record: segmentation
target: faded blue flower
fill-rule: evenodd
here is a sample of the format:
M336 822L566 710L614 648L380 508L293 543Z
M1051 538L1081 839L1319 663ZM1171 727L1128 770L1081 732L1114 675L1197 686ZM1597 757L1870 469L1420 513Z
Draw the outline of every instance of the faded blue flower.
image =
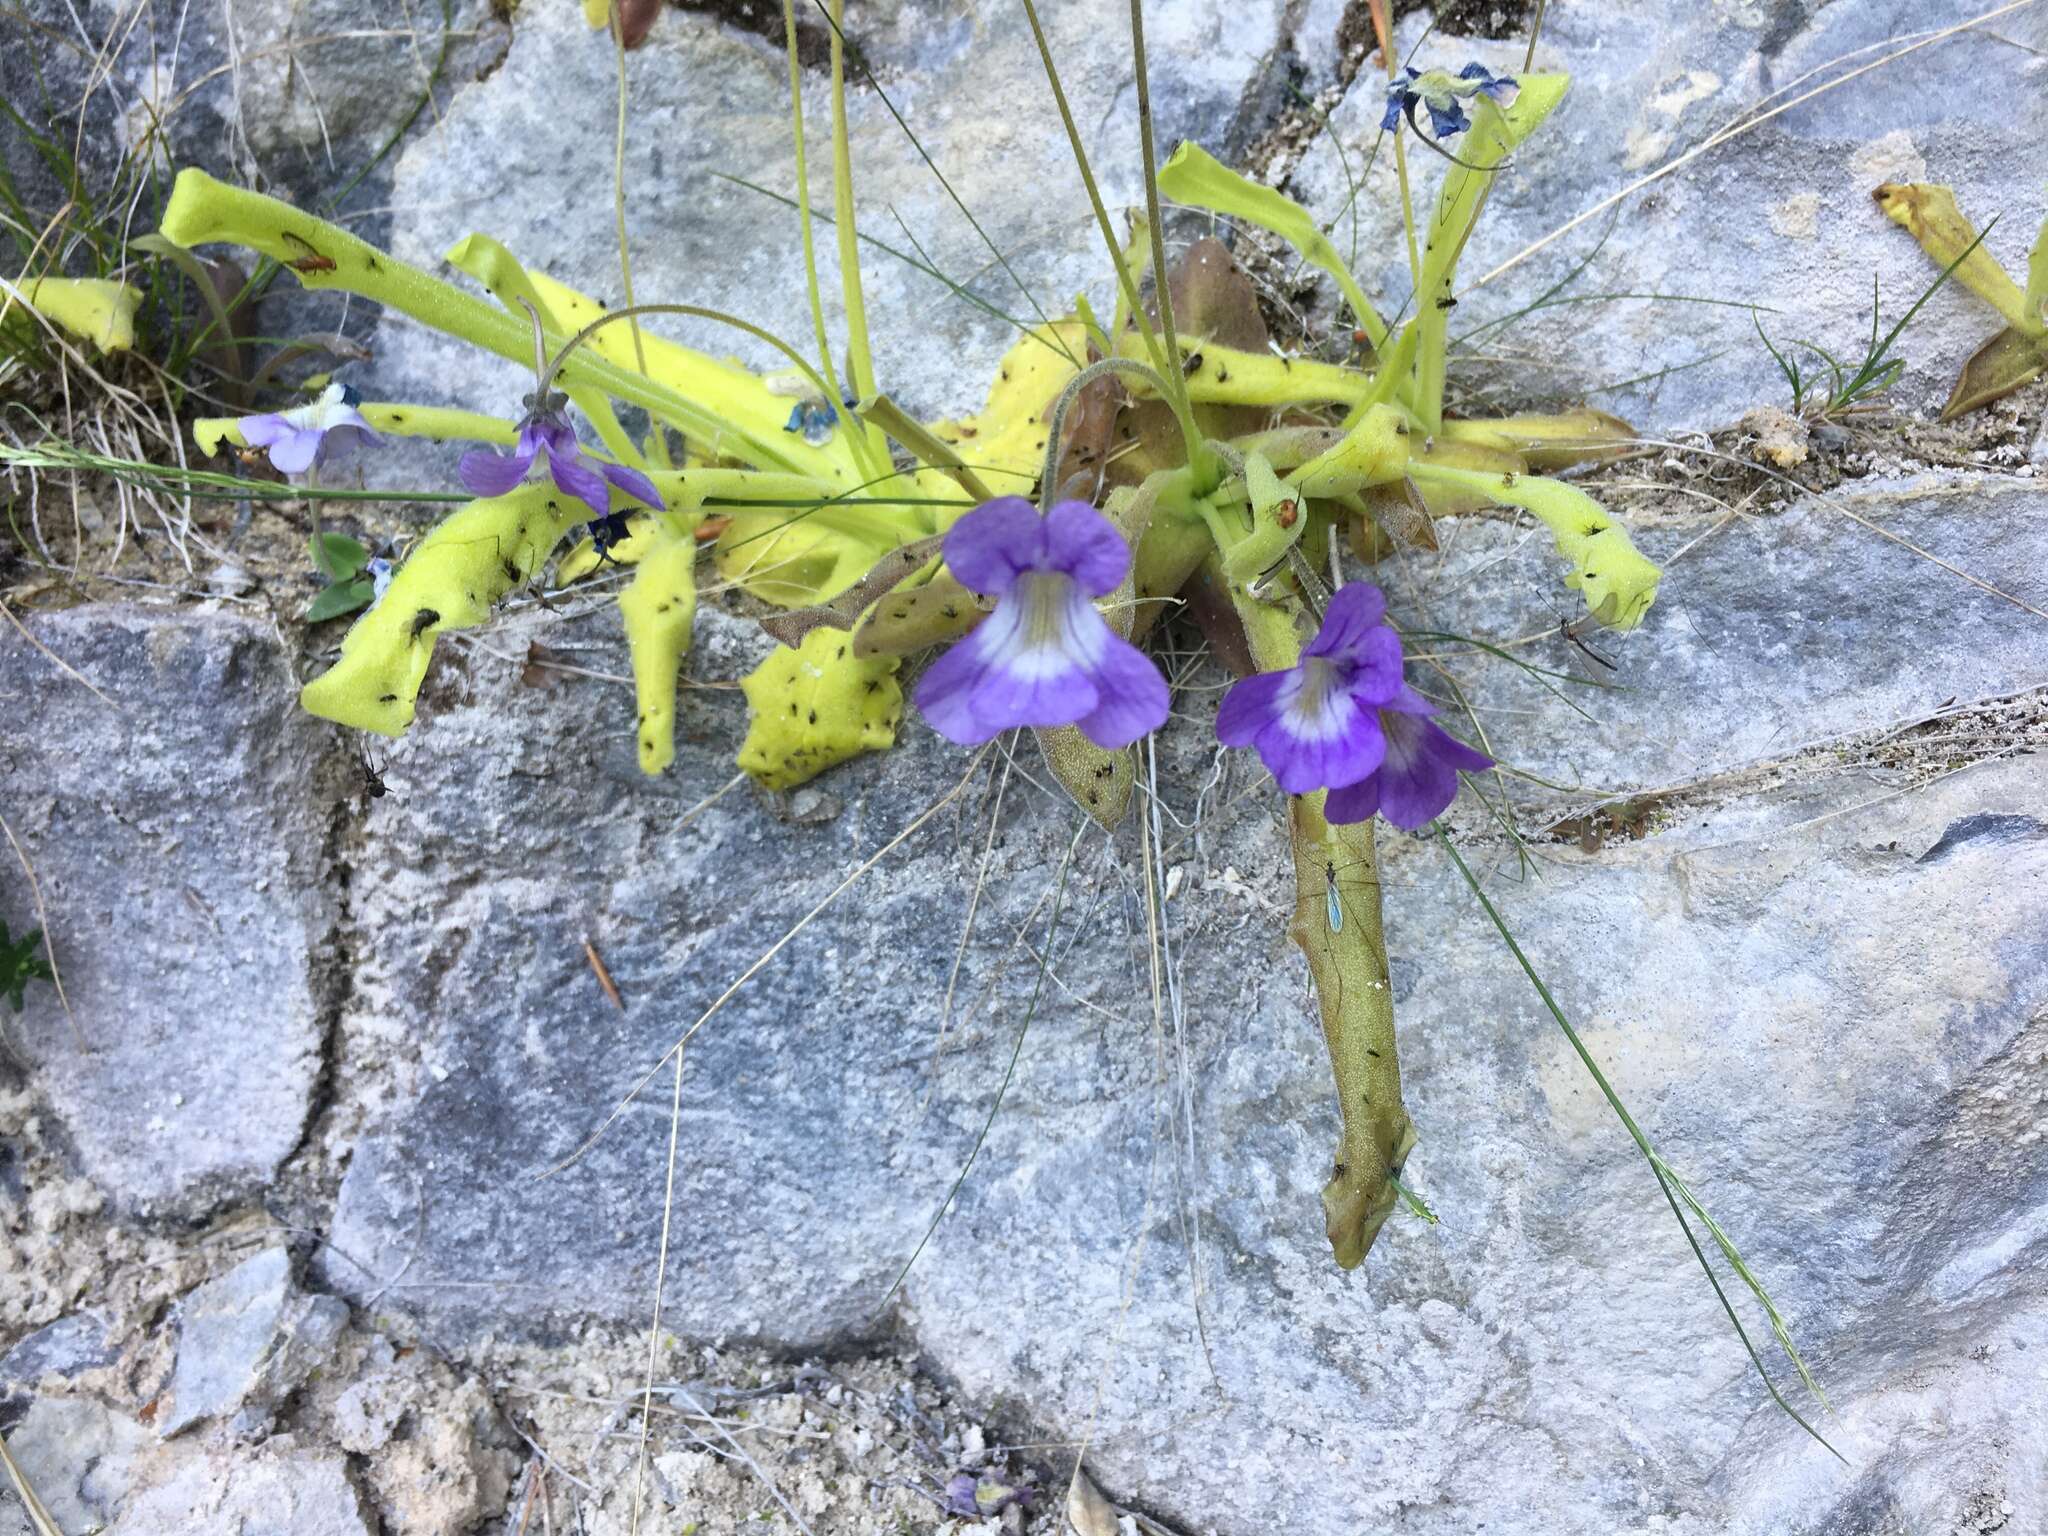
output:
M627 495L658 509L666 505L645 473L628 466L586 458L566 415L567 396L551 392L539 404L531 394L524 399L528 414L520 422L516 450L508 456L481 449L464 454L459 471L466 488L479 497L502 496L534 476L537 460L563 495L582 502L600 520L610 514L608 482Z
M1395 130L1404 116L1413 129L1417 105L1427 108L1435 135L1440 140L1462 132L1472 126L1463 104L1483 92L1504 110L1514 103L1520 88L1513 77L1495 76L1477 61L1468 64L1455 76L1441 70L1419 71L1409 65L1387 85L1387 104L1381 123L1383 130Z
M331 382L317 399L306 405L279 412L242 418L237 424L248 446L264 448L273 467L285 474L304 474L316 464L325 464L356 447L381 441L359 412L360 396L351 386Z
M1062 501L1043 517L1021 496L990 500L961 518L947 534L943 547L948 568L964 586L999 598L995 610L926 671L915 690L915 702L935 729L958 744L978 744L1012 727L1076 725L1090 740L1107 749L1127 745L1165 722L1169 692L1157 667L1109 626L1090 601L1118 587L1130 565L1130 551L1112 524L1085 501Z
M940 1503L945 1513L971 1519L987 1519L997 1516L1013 1505L1029 1506L1036 1490L1023 1486L1007 1484L991 1478L979 1477L974 1472L963 1470L954 1473L947 1481Z
M819 447L830 441L837 424L838 413L830 402L820 397L811 397L793 405L784 427L785 432L800 435L810 446Z

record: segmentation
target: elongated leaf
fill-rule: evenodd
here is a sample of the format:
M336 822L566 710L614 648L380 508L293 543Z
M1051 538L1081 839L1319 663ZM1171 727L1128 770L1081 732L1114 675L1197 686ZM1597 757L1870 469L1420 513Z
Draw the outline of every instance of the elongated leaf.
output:
M2029 320L2026 296L1981 242L1978 230L1957 206L1951 187L1926 183L1885 183L1874 189L1873 196L1885 214L1911 234L1937 266L1946 268L1954 264L1954 277L1996 309L2007 322L2029 336L2043 333L2039 319Z
M1208 209L1256 225L1286 240L1308 261L1332 277L1376 350L1384 344L1388 330L1331 242L1304 208L1276 190L1258 183L1225 166L1192 141L1183 142L1157 174L1160 194L1182 204Z

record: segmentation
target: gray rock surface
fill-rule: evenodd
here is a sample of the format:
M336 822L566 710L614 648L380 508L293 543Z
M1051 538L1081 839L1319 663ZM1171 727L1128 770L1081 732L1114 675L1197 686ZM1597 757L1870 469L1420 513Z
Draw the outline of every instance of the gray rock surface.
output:
M23 1420L8 1431L8 1445L33 1490L64 1532L102 1529L133 1486L150 1447L150 1433L132 1417L87 1398L43 1398L33 1403Z
M89 1312L78 1312L65 1317L19 1340L0 1360L0 1392L15 1387L32 1387L49 1374L67 1378L112 1363L116 1353L106 1320Z
M360 1492L351 1480L344 1457L292 1446L288 1437L280 1437L255 1456L225 1453L173 1459L167 1475L136 1492L123 1506L117 1519L106 1527L105 1536L252 1536L258 1532L290 1532L294 1536L373 1536L376 1529L363 1510Z
M1565 567L1544 530L1469 519L1458 522L1438 555L1412 555L1395 577L1396 618L1409 626L1501 645L1537 636L1508 654L1580 681L1544 678L1448 637L1421 647L1445 658L1517 767L1586 796L1687 784L1829 741L2048 685L2048 487L2032 480L1946 474L1859 480L1765 518L1734 519L1706 501L1637 521L1635 541L1670 571L1644 624L1626 635L1590 630L1585 644L1616 667L1609 672L1557 631L1584 606L1559 584ZM1454 702L1441 680L1422 685L1448 707ZM2009 595L2001 598L1954 573L1966 571Z
M0 714L36 725L0 735L8 821L37 869L52 931L65 936L59 961L78 1026L75 1033L51 988L35 985L12 1039L74 1144L80 1169L127 1211L192 1216L262 1188L298 1143L321 1071L321 1010L334 905L323 856L330 808L311 781L323 730L297 711L290 668L266 625L228 613L91 606L27 619L34 637L114 702L97 697L8 627L0 637ZM10 883L5 915L15 933L37 924L27 891Z
M282 1247L267 1248L193 1291L179 1304L176 1365L171 1384L172 1405L159 1416L158 1432L167 1439L208 1418L223 1421L238 1438L257 1438L267 1431L278 1407L326 1359L348 1319L347 1304L333 1297L301 1294L293 1280L289 1253Z
M1944 703L2048 683L2048 657L2002 606L1815 504L1702 542L1673 573L1669 617L1618 651L1645 694L1598 694L1599 728L1534 689L1484 705L1504 756L1633 788L1716 772L1779 785L1713 796L1646 838L1586 854L1548 849L1532 882L1493 856L1488 887L1624 1096L1766 1275L1842 1413L1825 1427L1856 1466L1846 1475L1763 1398L1642 1165L1439 853L1396 839L1384 868L1409 1104L1425 1138L1410 1167L1445 1224L1396 1223L1358 1274L1329 1265L1316 1198L1335 1125L1298 959L1278 947L1288 879L1261 775L1234 762L1182 867L1173 941L1188 1001L1184 1046L1194 1118L1191 1158L1149 1018L1134 845L1084 838L1047 994L979 1164L906 1282L903 1318L944 1371L1065 1438L1094 1429L1090 1460L1113 1490L1197 1529L1337 1531L1399 1516L1414 1530L1509 1529L1527 1507L1581 1509L1588 1531L1663 1510L1676 1531L1855 1529L1856 1510L1897 1508L1909 1529L1980 1493L2042 1509L2027 1348L2039 1327L2041 1171L2023 1157L1984 1162L2040 1098L2048 852L2037 758L1983 766L1916 790L1877 756L1755 773L1822 737L1928 716ZM361 995L421 1052L415 1088L361 1137L336 1213L328 1278L453 1340L513 1325L555 1331L587 1316L645 1319L660 1229L668 1073L576 1163L546 1179L732 978L961 773L965 758L914 726L897 754L834 778L846 812L824 825L780 825L767 805L730 795L678 830L677 815L720 784L739 713L728 693L691 691L671 781L635 781L624 696L593 686L522 690L512 667L472 652L374 808L354 918L377 936ZM819 918L690 1044L664 1327L806 1348L864 1335L977 1138L1028 1005L1049 896L1073 815L1032 784L1011 783L945 1050L934 1050L989 803L979 788ZM1389 573L1398 610L1450 622L1469 604L1507 632L1543 631L1557 562L1476 522L1451 530L1445 560ZM2019 583L2042 502L2023 482L1859 485L1862 513ZM1916 1392L1967 1419L1968 1474L1939 1482L1919 1423ZM1177 817L1211 771L1203 701L1161 765ZM629 1001L623 1017L604 1003L580 951L592 937ZM699 678L737 671L714 613ZM1942 687L1920 630L1961 631ZM1663 554L1704 530L1681 518L1644 539Z
M795 212L717 175L737 177L793 197L785 56L763 39L692 15L667 14L632 59L627 213L638 299L716 306L777 331L806 351L810 334ZM437 127L407 150L395 174L393 222L397 254L430 267L472 230L496 235L525 263L616 304L621 288L611 210L616 77L613 50L566 5L522 15L503 66L453 104ZM1110 270L1020 8L1011 5L898 3L859 19L861 43L898 110L1048 314L1062 313L1077 289L1107 294ZM1014 330L872 245L861 259L881 386L914 408L933 413L978 408ZM1194 0L1156 16L1150 42L1162 144L1185 134L1240 148L1252 131L1239 106L1292 44L1281 0ZM932 264L1001 310L1030 319L1033 312L992 259L874 93L860 88L849 100L861 232L905 252L921 244ZM1049 5L1041 11L1096 172L1113 207L1141 203L1136 120L1123 12ZM369 390L510 413L532 382L517 370L393 317L382 324ZM828 105L820 73L808 74L805 108L814 207L830 210ZM787 361L737 331L662 317L652 328L769 369ZM819 225L827 323L843 335L831 227Z
M1948 182L1979 225L2001 217L1985 244L2023 283L2027 250L2045 209L2032 145L2048 130L2048 16L2033 7L1921 50L1773 117L1587 222L1480 290L1468 286L1561 224L1701 145L1721 129L1992 8L1963 0L1908 7L1872 1L1821 6L1549 4L1536 67L1571 72L1573 91L1498 184L1459 271L1465 285L1452 334L1523 308L1584 263L1568 295L1666 294L1770 307L1760 318L1779 345L1804 338L1856 364L1869 337L1873 277L1877 278L1887 330L1939 272L1878 209L1870 193L1883 180ZM1578 393L1652 431L1715 427L1789 393L1745 309L1650 300L1555 306L1485 335L1480 352L1524 361L1487 392L1510 397ZM1363 69L1330 121L1351 172L1325 136L1310 148L1287 185L1325 221L1383 312L1397 311L1410 290L1392 152L1383 148L1355 201L1350 190L1372 150L1385 104L1385 78ZM1897 348L1909 365L1894 402L1924 408L1944 401L1960 364L2001 324L1988 306L1953 284L1930 301ZM1456 69L1471 57L1507 73L1523 67L1525 36L1494 43L1438 36L1423 43L1417 65ZM1424 219L1443 163L1423 148L1409 154ZM1403 53L1419 42L1426 17L1412 14L1399 29Z

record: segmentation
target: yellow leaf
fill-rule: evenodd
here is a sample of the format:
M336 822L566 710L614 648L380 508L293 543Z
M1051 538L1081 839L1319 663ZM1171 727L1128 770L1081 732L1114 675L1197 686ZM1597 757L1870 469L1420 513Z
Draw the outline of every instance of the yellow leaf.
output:
M1911 234L1937 266L1946 269L1963 257L1952 275L1991 305L2013 326L2029 336L2042 334L2042 321L2028 317L2023 292L1981 242L1976 228L1958 207L1951 189L1945 185L1884 183L1872 193L1884 213Z
M661 773L673 760L677 685L681 661L689 646L695 607L694 565L698 549L690 530L679 532L665 520L655 520L631 541L639 547L640 561L635 577L621 594L619 604L630 649L636 685L638 757L642 772L651 775Z
M98 279L43 278L29 282L20 290L27 306L65 330L105 351L130 350L135 342L135 318L141 295L124 283ZM18 310L8 318L11 325L18 317Z
M866 751L892 747L902 708L896 657L856 657L847 631L820 627L809 632L798 649L780 646L741 683L751 709L748 733L736 762L765 789L784 790L800 785L826 769Z
M504 593L529 581L568 527L588 516L581 503L558 501L552 485L532 484L499 497L470 501L432 531L397 570L383 598L357 620L344 638L338 663L302 689L301 703L310 713L350 727L397 738L409 727L438 631L482 625Z
M997 494L1028 495L1042 467L1053 401L1079 370L1056 346L1061 342L1076 356L1084 356L1088 337L1081 321L1069 317L1024 336L1004 355L982 411L971 416L931 424L933 434L954 448L966 464L980 474Z

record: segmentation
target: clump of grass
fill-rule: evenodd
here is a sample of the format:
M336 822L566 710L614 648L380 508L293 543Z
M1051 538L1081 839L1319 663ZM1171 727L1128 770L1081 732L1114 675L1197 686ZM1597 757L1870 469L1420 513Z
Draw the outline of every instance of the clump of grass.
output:
M1900 338L1925 305L1978 246L1996 222L1995 218L1922 292L1890 329L1879 333L1882 322L1878 279L1873 273L1869 335L1860 357L1850 364L1813 341L1799 340L1782 349L1765 332L1760 316L1752 316L1760 340L1770 354L1790 390L1793 415L1827 422L1869 406L1892 388L1905 369L1906 361L1893 351ZM1801 352L1815 358L1826 371L1825 378L1800 363Z

